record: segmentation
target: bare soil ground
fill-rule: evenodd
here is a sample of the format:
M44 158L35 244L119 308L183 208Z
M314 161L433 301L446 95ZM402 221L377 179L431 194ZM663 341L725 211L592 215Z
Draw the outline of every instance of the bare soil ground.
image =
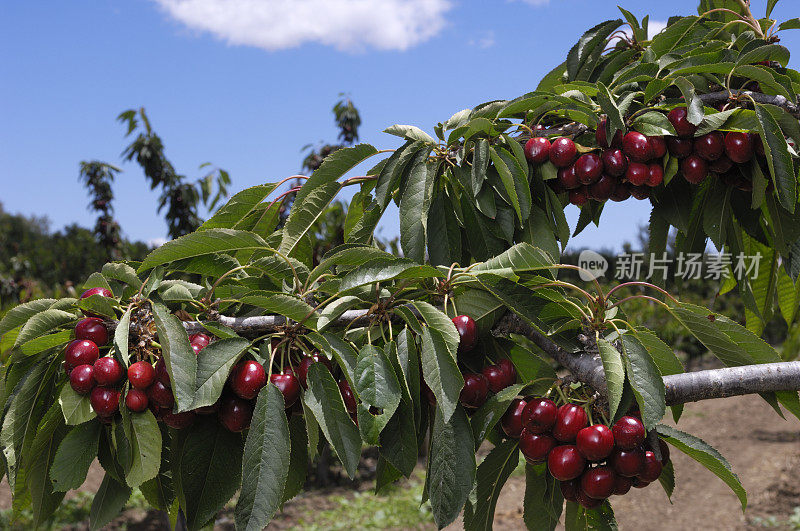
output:
M725 530L764 529L753 522L755 518L776 517L778 521L786 521L796 506L800 506L800 421L792 417L785 421L778 418L768 405L755 395L688 404L678 428L703 438L728 458L749 494L748 512L743 516L738 500L725 484L690 458L677 451L672 452L676 473L676 488L671 505L660 486L656 483L645 489L633 489L628 495L611 500L621 530ZM329 496L347 493L347 489L339 488L303 494L287 504L281 514L277 515L271 529L290 529L300 516L333 507ZM496 509L495 529L502 530L524 529L521 519L524 490L524 476L512 476L503 490ZM112 529L147 530L166 529L160 515L132 509L112 524ZM81 490L94 491L99 485L104 472L95 464ZM7 483L0 483L0 510L11 506ZM216 529L233 529L230 514L222 514ZM73 529L86 529L85 524L79 523ZM365 483L359 488L368 490L371 486ZM457 522L450 528L459 529L461 524Z

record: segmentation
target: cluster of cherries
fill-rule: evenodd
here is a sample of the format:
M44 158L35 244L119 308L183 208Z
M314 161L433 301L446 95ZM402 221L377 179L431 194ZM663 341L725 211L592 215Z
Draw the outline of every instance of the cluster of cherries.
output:
M607 119L602 119L595 133L596 142L602 149L602 153L590 152L578 156L578 148L571 138L559 137L552 141L545 137L535 136L526 141L524 149L527 159L534 163L552 162L558 169L557 178L547 182L558 192L568 192L570 203L581 206L591 199L599 201L623 201L632 196L639 200L649 198L651 189L660 185L664 178L663 157L667 153L680 160L680 173L689 183L698 184L712 174L718 175L725 183L743 190L752 190L752 184L734 166L748 163L755 155L764 156L764 148L760 137L752 133L715 131L695 138L697 127L688 121L686 107L675 107L667 116L678 136L647 136L634 130L624 133L618 129L610 143L607 137Z
M589 418L583 407L568 402L559 407L550 398L539 397L527 399L515 399L501 420L501 427L508 437L519 438L520 449L529 463L546 463L550 474L559 481L564 498L578 503L586 508L595 508L613 494L624 495L633 487L643 488L658 479L669 460L669 451L666 443L659 439L660 460L647 444L644 425L636 415L624 415L610 428L603 424L589 424Z

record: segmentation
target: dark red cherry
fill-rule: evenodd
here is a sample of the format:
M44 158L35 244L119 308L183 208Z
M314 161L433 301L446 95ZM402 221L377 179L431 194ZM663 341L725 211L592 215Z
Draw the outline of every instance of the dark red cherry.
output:
M619 202L627 200L631 195L630 187L629 183L625 183L619 182L615 188L610 198L612 201Z
M725 152L730 159L734 162L740 164L748 162L752 159L754 152L752 141L749 134L740 132L728 132L725 136L724 142L725 148Z
M522 413L527 403L524 399L514 399L507 410L504 414L501 420L501 427L508 437L515 438L519 438L523 429L522 418Z
M146 391L149 403L162 408L172 408L174 401L174 397L170 388L164 385L161 381L157 380L152 385L148 387Z
M670 155L680 159L689 156L693 151L694 142L691 138L686 139L671 137L667 137L666 142Z
M114 358L109 356L107 357L100 358L93 363L94 369L94 377L99 386L112 386L118 384L123 377L123 370L121 364Z
M661 461L662 465L666 466L666 464L670 462L670 450L668 444L662 439L658 440L661 457Z
M357 404L356 399L351 387L345 378L338 381L338 386L344 402L346 409L348 413L352 414L356 413L357 409Z
M616 476L613 470L607 466L599 466L588 470L581 476L581 490L586 493L589 497L602 500L607 498L613 495Z
M146 389L156 380L156 373L154 368L149 362L143 361L139 361L130 365L128 369L128 379L133 387L137 389Z
M556 182L565 190L570 190L578 188L582 185L581 184L577 176L574 164L564 168L558 168Z
M191 425L196 420L196 414L192 411L184 411L186 412L176 413L168 412L161 417L162 421L168 426L175 429L182 429Z
M553 437L549 434L534 434L524 428L520 435L519 447L528 462L535 463L543 462L547 458L549 453L555 448L557 443Z
M504 388L514 385L517 381L517 373L513 363L509 359L503 358L497 364L501 369L505 379L503 387Z
M218 413L218 418L225 428L232 432L238 433L249 427L253 412L253 408L250 402L234 396L229 396L222 399Z
M750 134L750 138L755 152L758 156L763 157L765 156L765 152L763 142L759 134Z
M209 345L212 339L207 335L202 333L197 333L189 336L189 340L191 344L195 344L199 345L201 349Z
M648 165L648 176L647 180L645 184L650 187L655 187L659 185L663 182L664 176L664 172L662 167L660 163L653 163Z
M709 170L714 173L719 174L724 174L730 171L733 167L733 163L726 155L722 155L716 160L712 162L709 166Z
M601 157L594 153L586 153L578 158L574 165L576 175L579 181L583 184L588 185L598 180L602 174L603 168L603 163Z
M634 478L633 481L633 487L641 489L645 488L650 485L650 482L644 481L638 478Z
M588 425L588 417L585 410L581 407L573 404L564 404L558 410L555 424L553 428L553 436L558 440L562 442L571 442L576 440L577 433Z
M620 177L624 175L628 165L628 159L620 149L608 149L603 152L602 160L605 173L616 177Z
M690 155L681 161L680 168L685 179L692 184L698 184L706 178L708 174L708 167L706 161L696 155Z
M609 199L613 194L618 182L616 178L606 174L603 174L599 180L590 185L589 189L590 197L598 201L604 201Z
M694 139L694 150L697 155L708 161L714 161L718 159L723 155L725 148L723 135L718 131L714 131L712 132Z
M572 480L559 482L562 494L565 500L575 502L577 501L577 494L580 489L580 480L576 478Z
M199 415L209 415L214 414L218 412L220 408L220 400L210 405L206 406L202 406L192 410Z
M609 456L614 448L614 438L611 429L602 424L596 424L582 429L578 433L576 437L576 445L578 449L587 460L594 461L599 461Z
M498 365L490 365L483 368L481 372L487 381L489 390L495 393L499 392L506 387L506 377L502 368Z
M552 449L547 456L548 468L552 476L560 481L567 481L579 477L583 472L586 464L585 460L575 445L561 445Z
M580 505L586 509L594 509L598 507L602 504L604 500L600 499L596 499L589 496L582 489L578 489L576 496L576 502Z
M630 491L633 483L633 479L629 477L622 476L618 474L615 475L614 489L613 494L619 495L623 495Z
M636 448L632 450L624 450L616 447L609 458L609 463L617 474L626 477L633 477L638 475L644 467L645 457L644 452L641 448Z
M315 363L320 362L324 364L328 369L330 371L332 371L332 365L329 359L317 353L314 353L309 356L304 356L296 367L295 372L301 385L305 388L307 385L307 376L309 368Z
M631 196L638 200L644 200L650 198L650 188L645 186L632 186L630 189Z
M163 358L161 358L155 363L154 367L156 375L156 379L166 386L171 388L171 380Z
M640 419L631 415L627 415L622 417L613 425L612 430L616 446L625 450L630 450L635 448L642 444L646 437L645 427Z
M476 346L478 337L477 330L477 326L473 318L467 315L460 315L453 318L452 320L459 334L460 339L458 349L459 353L466 353L470 351Z
M126 395L125 404L128 409L133 412L143 412L148 406L148 399L146 393L139 389L129 389Z
M277 374L272 374L269 379L271 383L275 385L283 394L285 406L287 408L291 407L296 401L300 394L300 388L299 381L295 375L291 372L285 370L281 373Z
M623 138L623 151L632 161L641 162L648 162L652 157L652 153L650 148L650 144L646 136L636 131L629 131Z
M537 434L544 433L551 430L556 422L558 409L553 401L547 398L533 398L527 402L522 414L522 419L523 427L532 433Z
M231 372L231 388L235 394L244 399L252 399L256 397L261 389L266 385L267 379L267 375L263 366L257 362L252 360L248 360L239 363Z
M87 340L82 340L76 339L69 343L65 350L65 365L71 369L79 365L88 364L93 365L99 356L99 350L97 346L94 342Z
M660 159L665 155L667 151L667 147L666 142L663 136L649 136L647 137L650 147L651 157Z
M97 415L101 417L110 417L118 410L119 400L119 391L113 389L102 387L96 387L91 391L90 398L90 402L91 406Z
M107 344L109 339L108 330L102 319L95 317L87 317L76 324L75 329L75 338L81 340L90 340L98 346L103 346Z
M88 394L95 386L96 382L93 375L94 370L92 365L84 364L78 366L71 370L69 377L70 385L75 392L82 395Z
M531 137L526 143L524 147L524 152L527 159L532 162L537 163L542 163L549 160L549 154L551 146L549 139L542 137Z
M607 130L607 119L603 118L599 123L595 133L596 141L599 146L605 148L610 147L607 138L608 131ZM623 134L624 134L622 130L617 130L612 140L613 147L619 148L622 144Z
M577 189L571 190L569 192L569 202L574 205L579 206L579 207L585 205L589 200L589 193L587 187L582 187Z
M549 153L550 160L556 167L566 167L570 165L575 161L577 154L577 149L574 143L571 139L564 137L559 137L552 142Z
M661 474L663 466L660 460L655 456L654 452L649 450L645 451L644 466L638 476L639 479L644 481L651 482L656 481Z
M467 408L480 408L486 401L489 390L488 381L482 374L474 373L464 373L464 386L461 391L459 399L462 405Z
M641 186L645 184L649 176L649 169L647 165L639 162L630 162L626 172L625 177L633 186Z
M669 112L667 118L673 126L678 136L686 138L694 136L694 135L698 127L688 121L686 107L676 107Z

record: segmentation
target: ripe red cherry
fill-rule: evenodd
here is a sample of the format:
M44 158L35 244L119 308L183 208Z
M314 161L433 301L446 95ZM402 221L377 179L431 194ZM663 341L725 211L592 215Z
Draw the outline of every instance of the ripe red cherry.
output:
M614 450L609 458L609 463L617 474L626 477L633 477L638 475L644 466L644 451L639 448L631 450L623 450L618 448Z
M605 173L617 177L624 175L628 165L628 159L620 149L608 149L603 152L602 160Z
M608 148L609 146L607 138L607 119L603 118L599 123L595 133L596 141L599 146ZM617 130L612 140L612 145L619 148L622 144L623 134L623 130Z
M615 188L610 198L612 201L619 202L627 200L631 195L630 187L629 183L625 183L619 182Z
M588 417L584 409L579 406L572 404L564 404L558 410L555 424L553 428L553 436L558 440L562 442L571 442L576 440L578 432L588 425Z
M490 391L496 393L505 388L506 376L502 368L498 365L490 365L482 368L482 373L486 380Z
M149 403L160 408L172 408L174 401L174 397L170 389L161 382L157 380L152 385L148 387L146 391Z
M192 410L199 415L209 415L217 413L220 407L220 400L208 406L202 406Z
M692 139L685 139L673 137L667 137L666 142L669 153L676 158L684 158L690 155L693 151L694 143Z
M652 157L652 153L650 148L650 144L646 136L636 131L629 131L623 138L623 152L632 160L638 162L648 162Z
M650 198L650 188L645 186L632 186L630 189L631 196L638 200L642 200Z
M575 445L562 445L554 447L547 456L548 468L552 476L560 481L567 481L578 477L583 473L585 466L585 460Z
M503 388L505 388L515 384L517 380L517 373L515 368L513 364L509 359L503 358L497 364L501 369L503 373L505 380Z
M571 139L564 137L560 137L552 142L549 153L550 160L556 167L566 167L570 165L574 162L577 155L577 149L574 143Z
M712 162L709 166L709 170L714 173L719 174L724 174L731 170L733 166L733 162L725 155L722 155L716 160Z
M649 176L649 169L647 165L639 162L630 162L626 172L625 177L629 182L635 186L641 186L645 184Z
M99 350L96 344L89 340L76 339L69 343L65 350L65 364L70 370L80 365L87 364L91 365L99 358Z
M580 489L580 479L574 479L572 480L559 482L562 494L565 500L575 502L577 501L577 494Z
M600 466L588 470L581 476L581 490L587 495L592 498L601 500L607 498L613 494L616 475L610 467L606 466Z
M650 482L644 481L638 478L634 478L633 481L633 487L641 489L645 488L650 485Z
M81 294L80 299L88 298L93 295L99 295L103 297L113 298L113 293L109 289L100 287L93 287L95 288L90 288L86 290Z
M477 345L477 326L473 318L467 315L460 315L453 318L452 320L459 334L460 338L458 350L459 353L466 353L472 350Z
M351 387L345 378L338 381L338 386L344 402L346 409L351 415L357 412L357 402Z
M694 135L698 127L689 122L687 116L687 111L685 107L676 107L669 112L667 118L673 126L678 136L686 138L694 136Z
M299 381L295 375L291 372L285 370L281 373L273 374L270 377L270 382L276 386L282 393L284 398L285 407L288 408L294 404L298 398L300 393L300 388Z
M665 155L667 151L667 147L666 142L663 136L648 136L647 138L649 143L651 155L652 158L661 158Z
M589 193L587 188L582 187L577 189L571 190L569 192L569 202L574 205L579 206L579 207L585 205L589 200Z
M99 386L112 386L117 384L123 377L123 372L121 364L114 357L103 357L95 361L94 365L94 377Z
M658 440L661 457L661 461L662 465L666 466L666 465L670 460L670 450L668 444L662 439Z
M651 187L655 187L659 185L663 182L664 174L663 168L660 163L653 163L648 166L648 176L647 180L645 184Z
M193 411L184 411L186 412L176 413L168 412L161 417L161 420L168 426L175 429L182 429L188 427L194 422L196 415Z
M555 424L557 417L558 409L553 401L547 398L534 398L529 400L522 413L522 419L523 427L532 433L537 434L544 433L551 430Z
M619 495L623 495L630 491L633 483L633 479L629 477L622 476L618 474L615 475L614 489L613 494Z
M532 162L537 163L542 163L549 160L549 154L551 146L549 139L542 137L531 137L526 143L524 147L524 152L527 159Z
M591 461L598 461L603 459L610 455L614 447L614 438L611 429L602 424L597 424L581 429L576 436L576 445L578 449L584 457Z
M501 420L501 427L508 437L515 438L519 438L523 429L522 418L522 414L527 402L522 399L514 399L507 410L504 414Z
M680 165L681 172L687 181L694 184L698 184L704 180L708 174L708 168L707 163L703 159L696 155L690 155L683 160Z
M125 404L128 409L133 412L141 412L148 408L148 399L146 393L142 390L133 388L126 393Z
M94 371L93 366L86 364L75 367L70 373L69 378L70 385L76 393L83 395L88 394L95 386L96 382L93 375Z
M472 373L464 373L464 386L461 391L459 399L462 405L467 408L480 408L486 401L489 390L489 385L487 380L482 374Z
M232 432L238 433L249 427L253 412L253 408L250 402L246 401L234 396L229 396L222 399L218 413L218 418L225 428Z
M576 175L581 183L587 185L597 181L601 176L603 169L603 163L601 157L594 153L586 153L578 158L574 165Z
M76 324L75 329L75 335L76 339L87 340L91 341L99 346L107 345L109 338L108 330L102 319L95 317L87 317Z
M725 148L725 152L732 161L740 164L748 162L752 159L754 152L752 141L749 134L740 132L728 132L725 137L724 142Z
M538 463L547 459L549 453L555 448L557 443L553 437L549 434L534 434L524 428L520 435L519 447L528 462L534 463Z
M638 446L643 443L646 437L646 432L642 421L636 417L631 415L627 415L622 417L613 425L612 430L616 446L624 450L630 450Z
M128 369L128 378L133 388L142 390L147 388L152 385L156 378L156 372L152 365L145 361L139 361L130 365Z
M715 131L696 138L694 144L694 150L697 155L708 161L714 161L720 158L723 154L725 149L724 138L721 132Z
M307 387L307 377L308 371L313 364L319 362L323 363L327 367L329 371L332 371L332 365L329 359L317 353L313 353L312 355L303 357L296 367L295 372L300 383L304 388Z
M252 399L256 397L261 389L266 385L267 379L267 375L263 366L259 363L253 360L249 360L240 363L234 368L231 374L231 389L240 397L244 399Z
M563 189L568 190L579 188L582 185L578 179L574 164L564 168L559 168L557 172L557 182Z
M91 391L90 398L90 402L91 406L97 415L101 417L110 417L118 410L119 400L119 391L103 387L96 387Z
M600 499L596 499L589 496L581 489L579 488L576 494L576 502L580 505L586 509L593 509L598 507L602 504L604 500Z
M755 152L758 156L763 157L765 156L765 152L763 142L759 134L750 134L750 138Z
M202 333L197 333L189 336L189 340L191 344L195 344L199 345L201 349L209 345L212 339L207 335Z
M652 482L658 479L661 474L663 466L660 460L655 456L654 452L647 450L644 454L644 466L638 476L639 479L648 482Z
M604 173L598 181L590 185L589 190L590 196L597 201L604 201L609 199L613 194L618 182L616 178Z

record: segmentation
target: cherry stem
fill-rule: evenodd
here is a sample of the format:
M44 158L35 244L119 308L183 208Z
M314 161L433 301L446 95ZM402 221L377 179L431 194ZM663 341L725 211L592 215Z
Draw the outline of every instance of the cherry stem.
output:
M637 281L632 281L620 284L610 289L607 295L609 298L616 290L626 287L635 286L639 286L648 287L655 290L660 292L670 298L674 303L679 303L679 301L667 291L653 284L647 282Z
M620 305L630 300L639 299L644 299L649 300L663 306L668 309L671 308L667 304L660 300L650 296L644 295L633 295L620 300L608 307L610 309Z

